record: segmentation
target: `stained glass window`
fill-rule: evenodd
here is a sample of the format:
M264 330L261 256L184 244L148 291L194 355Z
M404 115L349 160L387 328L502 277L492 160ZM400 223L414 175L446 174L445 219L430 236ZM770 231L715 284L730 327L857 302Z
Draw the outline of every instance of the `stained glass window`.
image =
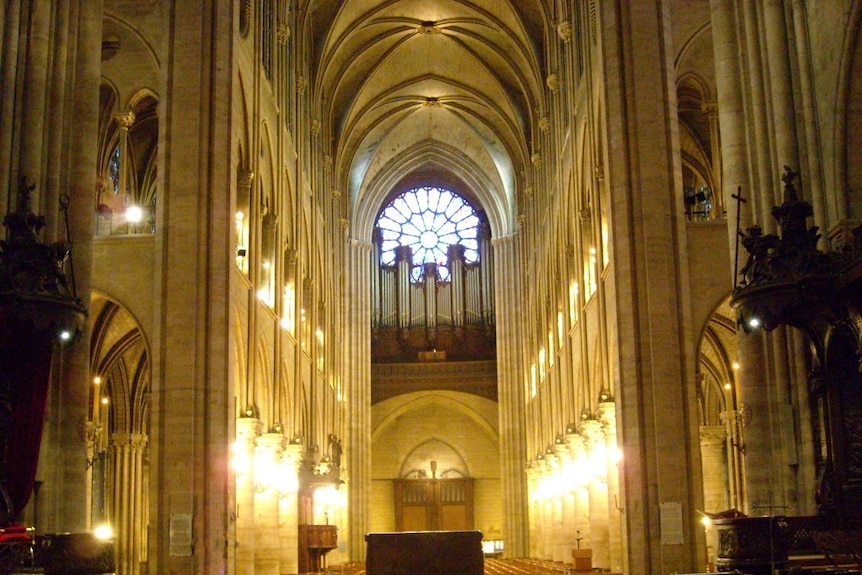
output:
M109 176L112 182L114 195L119 193L120 173L120 149L118 144L112 152L109 162Z
M396 197L383 209L376 223L381 232L381 265L391 265L395 264L395 247L411 246L413 259L412 279L419 282L423 276L422 265L429 262L437 262L440 279L446 281L450 278L447 263L447 246L461 244L465 249L465 262L470 263L478 262L478 228L480 221L473 207L461 197L448 190L429 186L410 190Z

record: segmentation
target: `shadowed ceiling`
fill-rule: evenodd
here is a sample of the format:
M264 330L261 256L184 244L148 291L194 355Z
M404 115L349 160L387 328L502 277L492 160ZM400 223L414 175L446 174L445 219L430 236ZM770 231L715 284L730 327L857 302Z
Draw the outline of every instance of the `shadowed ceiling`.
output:
M522 187L528 171L533 128L546 109L544 79L547 74L541 42L548 36L548 19L540 0L325 0L305 5L304 26L313 34L313 88L320 101L325 134L329 137L337 183L349 194L355 235L368 238L378 210L392 192L421 180L431 185L444 185L477 201L487 214L494 236L509 234L514 226L516 191Z

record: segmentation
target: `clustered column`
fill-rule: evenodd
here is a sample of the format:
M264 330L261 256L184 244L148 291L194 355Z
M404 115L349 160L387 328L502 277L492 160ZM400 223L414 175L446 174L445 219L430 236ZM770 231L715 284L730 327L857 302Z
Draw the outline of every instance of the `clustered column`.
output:
M111 499L110 519L118 536L115 547L117 572L127 575L136 575L140 573L141 549L137 543L142 540L144 527L146 523L146 511L144 503L144 489L143 456L147 442L147 436L139 433L116 433L112 435L110 446L114 487Z
M581 422L579 433L574 425L570 425L565 436L561 436L552 448L530 463L526 473L531 501L530 526L535 536L530 554L557 562L572 563L574 549L591 549L593 567L620 572L622 563L622 538L617 461L615 403L603 402L598 411L599 419L587 419Z

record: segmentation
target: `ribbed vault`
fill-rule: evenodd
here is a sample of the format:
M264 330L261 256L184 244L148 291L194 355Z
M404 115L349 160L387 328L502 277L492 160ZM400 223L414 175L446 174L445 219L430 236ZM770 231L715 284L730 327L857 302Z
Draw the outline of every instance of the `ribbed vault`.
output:
M546 36L548 28L541 1L469 0L353 0L343 3L327 0L307 5L304 25L314 33L314 94L318 94L324 133L331 148L337 185L348 192L354 236L369 239L374 218L395 184L420 173L425 183L437 186L436 177L449 182L454 177L465 186L459 193L476 198L487 214L494 235L505 235L514 228L515 195L529 169L532 128L545 111L543 49L535 43Z

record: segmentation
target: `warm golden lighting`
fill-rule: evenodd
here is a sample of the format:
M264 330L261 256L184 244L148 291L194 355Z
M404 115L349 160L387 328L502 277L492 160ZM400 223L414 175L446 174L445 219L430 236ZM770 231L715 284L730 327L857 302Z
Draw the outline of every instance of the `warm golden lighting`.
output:
M96 376L93 378L93 382L95 385L99 385L101 382L102 381L100 376Z
M131 205L126 208L125 214L126 220L131 223L138 223L142 221L143 217L143 211L141 207L135 205Z
M232 446L232 452L231 465L237 475L244 475L250 468L250 457L240 442L235 442Z
M97 539L102 540L109 540L114 538L114 531L112 527L108 524L100 524L93 529L93 534Z

